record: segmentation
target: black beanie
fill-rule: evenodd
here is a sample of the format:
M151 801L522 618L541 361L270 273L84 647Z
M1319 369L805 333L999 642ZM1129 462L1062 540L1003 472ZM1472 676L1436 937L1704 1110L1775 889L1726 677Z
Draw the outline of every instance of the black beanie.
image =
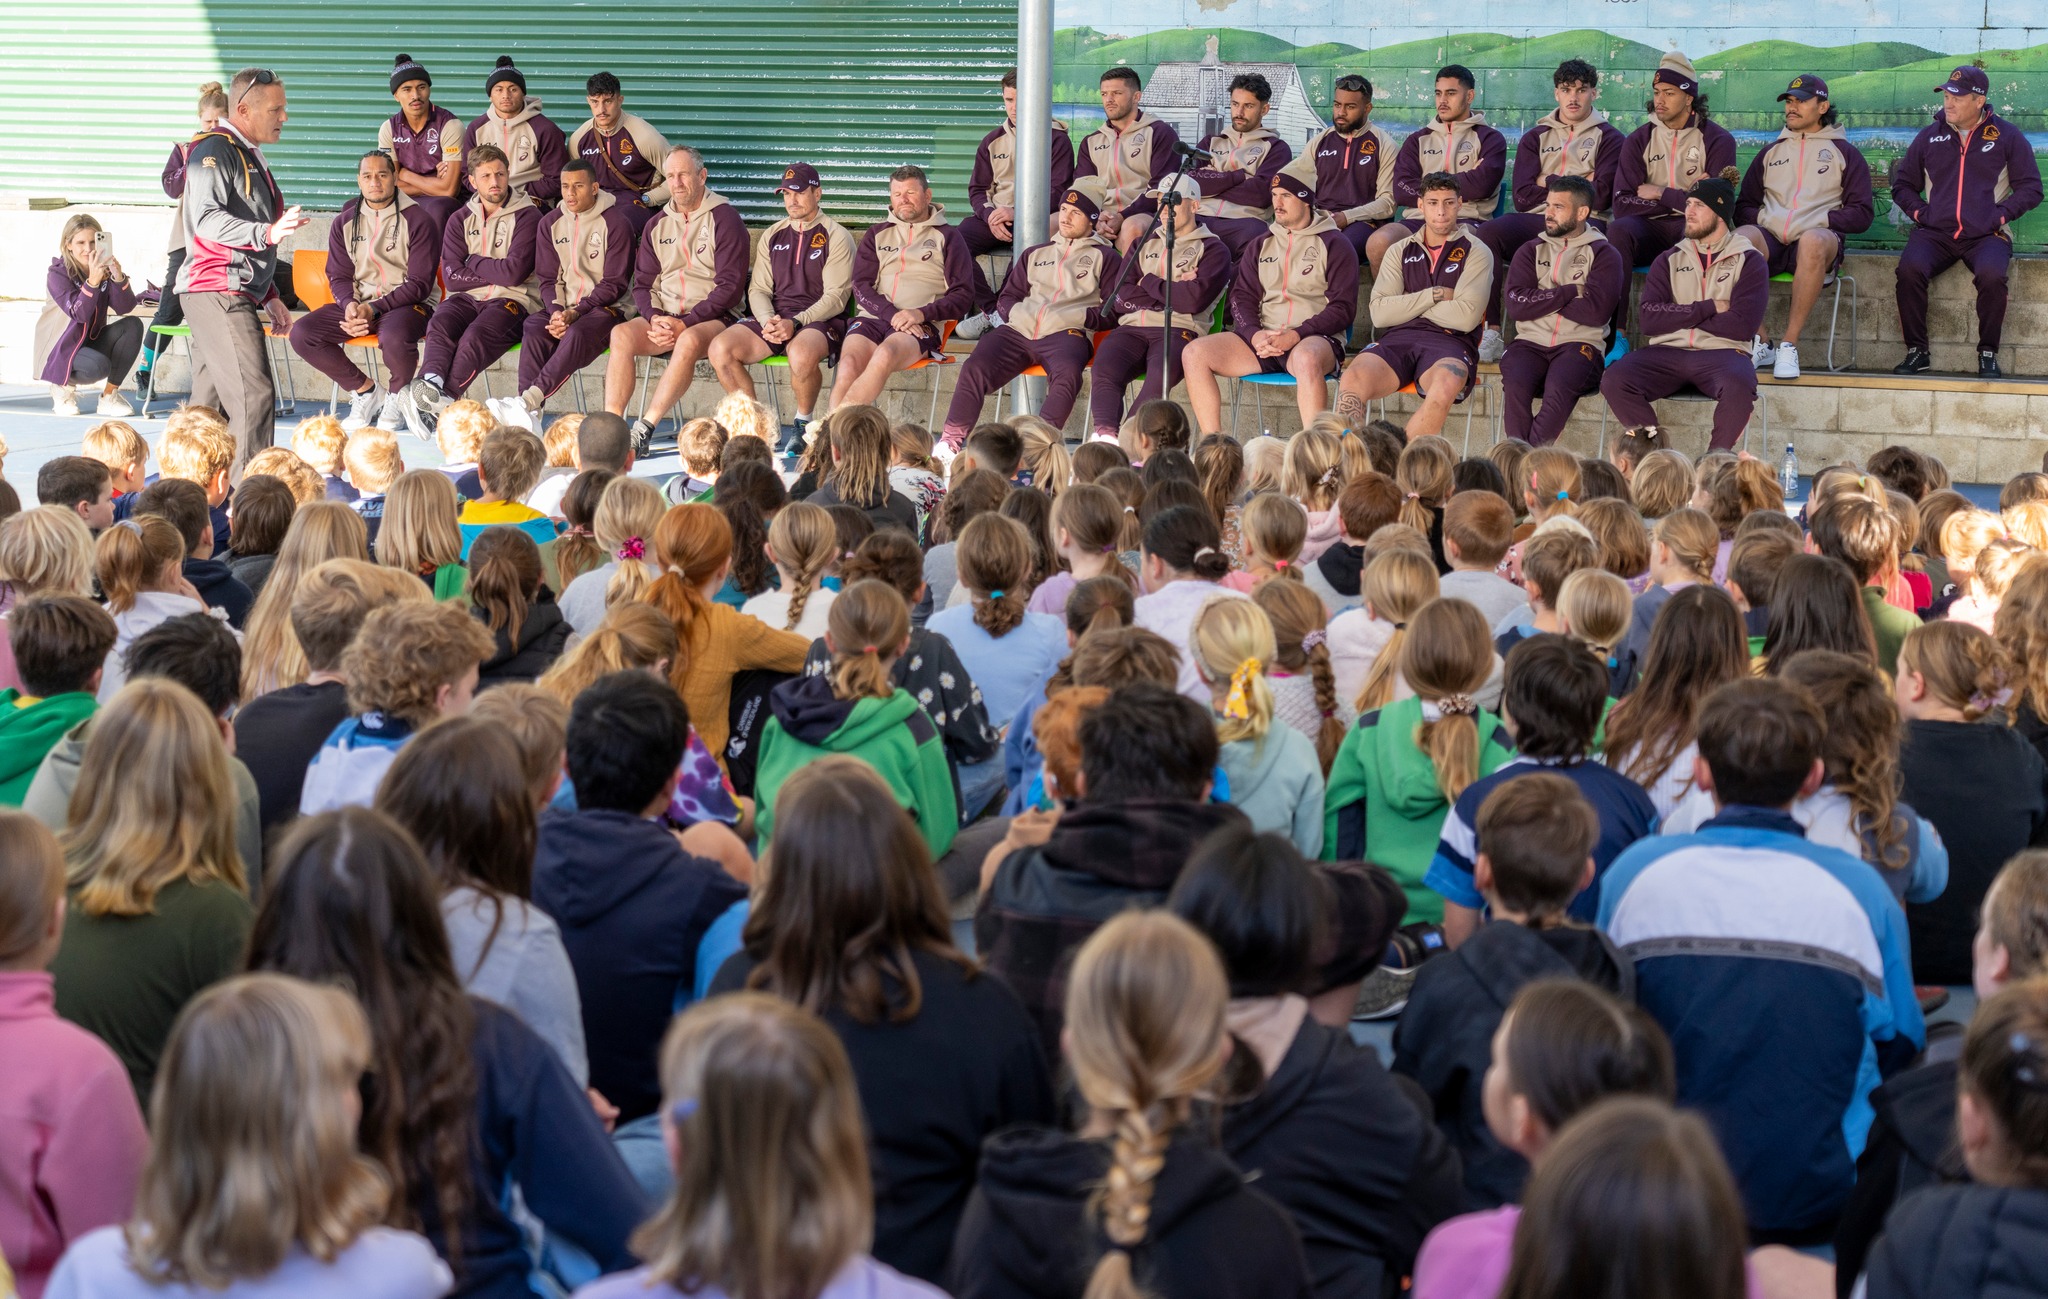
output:
M1689 192L1689 198L1696 199L1708 207L1728 226L1733 227L1733 214L1736 198L1736 189L1733 180L1721 177L1709 177L1696 182Z
M394 57L393 69L389 81L389 89L392 94L404 83L415 80L423 81L432 86L431 77L426 68L414 60L410 54L401 53Z
M487 78L486 87L487 96L500 82L510 82L518 86L523 93L526 89L526 81L522 72L514 66L512 56L502 55L497 58L494 69Z

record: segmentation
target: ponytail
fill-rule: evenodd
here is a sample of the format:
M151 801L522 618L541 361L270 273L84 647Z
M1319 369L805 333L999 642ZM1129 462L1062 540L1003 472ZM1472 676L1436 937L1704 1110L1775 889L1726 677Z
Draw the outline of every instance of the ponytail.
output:
M136 515L103 531L95 544L94 571L111 613L122 614L134 607L138 594L158 590L167 566L181 564L186 555L183 535L168 520L158 515Z
M1425 536L1430 536L1437 512L1454 489L1455 459L1446 440L1434 435L1415 439L1403 449L1396 465L1394 480L1403 497L1397 521L1414 528Z
M496 526L485 529L472 545L469 562L470 578L467 591L473 606L493 632L502 632L515 647L532 602L543 583L543 568L538 546L526 533L516 528Z
M720 474L715 506L725 518L732 533L732 581L742 595L750 598L769 589L770 571L765 548L770 538L770 516L778 516L789 500L778 475L768 466L748 461Z
M1033 558L1032 540L1022 524L999 514L982 514L968 523L961 537L956 555L957 579L971 592L974 623L998 639L1022 624L1029 596L1024 584L1029 581Z
M827 618L832 648L831 686L835 697L843 701L891 697L896 689L890 664L899 654L909 634L909 613L902 596L886 582L870 579L853 583L833 602Z
M1077 483L1061 494L1053 504L1052 523L1055 539L1059 531L1065 531L1077 549L1114 558L1121 546L1123 526L1126 516L1112 493L1100 485ZM1135 576L1122 563L1110 563L1107 575L1116 577L1134 591L1136 584Z
M1520 469L1525 505L1531 517L1539 522L1559 514L1575 518L1577 511L1577 499L1583 490L1579 461L1575 455L1560 448L1547 446L1533 449L1524 458Z
M837 528L832 516L822 507L802 502L787 505L777 515L768 533L768 544L774 550L778 564L790 570L789 602L784 629L793 631L801 623L808 600L839 556L839 542Z
M1705 512L1688 507L1673 511L1659 520L1655 530L1655 537L1677 562L1681 564L1702 583L1711 580L1721 538L1720 529Z
M1334 681L1334 671L1326 640L1327 615L1320 598L1304 585L1284 582L1264 582L1253 592L1252 601L1267 615L1275 638L1274 666L1294 675L1306 674L1311 678L1319 720L1313 739L1326 778L1346 732Z
M1190 631L1190 647L1202 676L1222 698L1218 710L1223 715L1217 724L1218 742L1226 744L1246 738L1262 742L1272 727L1275 703L1266 673L1276 654L1272 624L1259 605L1243 600L1213 600L1200 610Z
M1128 580L1128 570L1118 563L1116 575L1103 575L1081 581L1069 595L1065 612L1067 629L1077 648L1062 659L1046 686L1048 696L1072 686L1075 657L1081 642L1092 634L1131 627L1134 617L1134 594Z
M1355 702L1355 710L1361 715L1383 707L1392 700L1409 622L1421 608L1438 597L1440 585L1433 559L1425 552L1395 548L1375 558L1366 568L1361 578L1361 594L1373 618L1392 624L1394 631L1374 659Z
M1486 620L1473 605L1454 598L1440 598L1424 606L1413 618L1411 632L1401 651L1401 672L1420 700L1438 707L1439 719L1421 723L1413 737L1416 746L1429 758L1437 787L1447 802L1453 801L1478 778L1478 707L1473 698L1485 685L1495 659Z
M1022 465L1029 471L1031 484L1050 498L1057 498L1073 483L1074 467L1060 431L1038 416L1025 415L1012 418L1009 426L1019 435L1022 445Z
M1187 574L1201 581L1218 582L1230 572L1231 562L1221 549L1222 541L1218 524L1205 507L1193 505L1176 505L1160 511L1145 524L1142 549L1145 553L1160 560L1172 571Z
M1118 551L1123 552L1141 550L1143 542L1143 523L1139 514L1146 493L1141 475L1135 470L1125 467L1108 469L1097 480L1097 484L1110 492L1120 508L1120 520L1115 544Z
M1265 493L1253 498L1243 509L1240 526L1242 548L1246 562L1262 561L1270 565L1277 576L1299 582L1305 581L1301 571L1300 556L1306 543L1308 519L1305 507L1296 500L1278 493Z
M655 557L663 572L647 591L645 599L669 618L677 634L677 651L670 670L671 683L681 694L701 628L708 615L710 602L700 588L725 568L732 554L732 532L723 515L710 505L692 503L671 507L655 530Z
M676 634L671 621L646 603L627 603L611 606L600 626L569 649L535 683L566 706L598 679L616 672L651 669L664 659L673 661L677 650Z
M1194 464L1200 476L1199 485L1211 513L1219 520L1226 519L1231 508L1237 504L1244 485L1245 456L1242 446L1231 436L1211 433L1200 441L1194 455Z

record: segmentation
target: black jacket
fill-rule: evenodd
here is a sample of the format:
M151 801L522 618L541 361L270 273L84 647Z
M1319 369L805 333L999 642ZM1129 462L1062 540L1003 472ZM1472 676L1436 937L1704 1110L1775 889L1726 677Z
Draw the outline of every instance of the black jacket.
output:
M1015 1125L1050 1125L1057 1117L1048 1066L1033 1028L1016 997L997 979L925 951L911 954L923 994L919 1013L911 1020L862 1024L837 1007L823 1015L847 1050L861 1098L870 1145L875 1207L874 1257L900 1271L935 1284L941 1282L960 1218L973 1187L982 1143L992 1134ZM726 960L711 988L713 995L742 989L757 962L743 951Z
M1958 1034L1931 1046L1929 1054L1946 1045L1944 1057L1898 1073L1872 1093L1873 1121L1857 1166L1857 1179L1836 1232L1837 1294L1847 1299L1866 1264L1873 1242L1884 1233L1887 1218L1906 1197L1924 1188L1970 1181L1956 1136Z
M1087 1206L1111 1166L1108 1143L1052 1131L1025 1130L992 1137L983 1151L979 1179L961 1222L945 1288L955 1299L1079 1299L1108 1243L1099 1218ZM1184 1130L1172 1140L1153 1185L1147 1239L1132 1250L1134 1279L1153 1299L1310 1299L1313 1291L1298 1236L1284 1210L1245 1182L1244 1175L1214 1148Z
M986 965L1016 992L1037 1024L1048 1059L1059 1058L1066 971L1078 949L1096 929L1126 908L1161 906L1192 853L1207 836L1225 825L1246 824L1243 813L1231 805L1162 799L1107 803L1081 803L1066 810L1043 845L1016 850L1003 860L978 905L974 923L976 949Z
M709 926L748 892L714 863L687 854L663 825L626 812L597 810L543 814L533 874L532 902L556 921L577 980L590 1065L590 1085L620 1109L622 1123L653 1113L660 1103L657 1050L677 1007L679 989L685 996L694 988L699 946Z
M1491 1039L1509 1004L1524 985L1542 978L1573 977L1586 980L1631 1002L1635 997L1633 964L1600 931L1577 925L1534 930L1518 924L1497 921L1484 925L1457 950L1424 963L1417 972L1409 1001L1394 1031L1394 1070L1415 1079L1433 1104L1436 1121L1462 1158L1468 1210L1491 1208L1518 1200L1529 1170L1526 1159L1499 1144L1487 1127L1482 1106L1482 1083L1491 1058Z
M2048 1190L1967 1185L1926 1189L1899 1206L1869 1258L1867 1299L2040 1299L2048 1294Z
M916 507L906 495L892 489L878 504L861 505L841 500L836 484L828 481L821 484L814 493L805 498L810 503L825 509L837 504L854 504L866 514L877 529L893 526L904 530L914 539L918 534Z
M204 603L225 613L231 626L240 631L255 600L250 588L234 577L227 562L214 559L188 559L182 565L183 576L196 590Z
M1429 1230L1459 1211L1463 1193L1457 1156L1430 1120L1426 1100L1411 1080L1388 1075L1373 1051L1359 1046L1345 1033L1306 1019L1276 1070L1255 1095L1224 1110L1222 1139L1225 1150L1260 1190L1288 1211L1301 1235L1317 1299L1382 1299L1397 1292Z
M493 654L480 665L479 686L511 682L531 682L544 672L559 656L572 629L563 617L550 591L543 587L537 600L530 605L520 627L516 645L503 628L493 631L496 644Z
M1319 572L1334 591L1345 597L1358 596L1361 592L1362 575L1365 547L1340 540L1328 548L1316 561Z

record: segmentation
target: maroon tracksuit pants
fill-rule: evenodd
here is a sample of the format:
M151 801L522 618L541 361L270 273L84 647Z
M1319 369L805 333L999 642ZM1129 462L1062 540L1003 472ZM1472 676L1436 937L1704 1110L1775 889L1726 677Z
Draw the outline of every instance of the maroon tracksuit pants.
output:
M1047 391L1039 413L1049 423L1062 428L1069 417L1093 351L1092 336L1084 330L1064 330L1034 341L1008 325L991 330L977 341L973 352L961 368L944 426L945 441L957 450L979 417L985 397L1036 364L1046 371Z
M369 381L368 375L348 358L345 343L351 337L342 330L343 307L330 303L301 317L292 327L289 337L290 345L308 364L350 393L361 391ZM388 391L395 392L411 382L417 374L421 341L428 330L433 311L422 303L388 312L375 321L374 332L387 372Z
M1603 356L1598 346L1580 343L1546 347L1519 339L1509 343L1499 363L1504 395L1504 423L1507 436L1539 447L1556 441L1579 400L1600 390L1603 371ZM1541 408L1532 412L1532 403L1541 398Z
M1505 278L1519 249L1542 234L1545 218L1542 212L1510 213L1486 221L1476 232L1478 238L1488 247L1493 259L1493 274L1484 321L1497 328L1502 322L1502 302Z
M481 373L521 341L521 330L528 313L520 305L500 299L486 300L467 294L454 294L437 306L427 328L419 367L420 373L441 376L443 390L450 398L459 398Z
M970 215L958 222L957 227L974 258L973 269L975 298L974 303L975 310L982 313L993 312L997 304L997 291L991 285L978 260L981 256L999 253L1008 254L1013 252L1013 244L994 235L984 218L976 215Z
M1366 246L1371 236L1381 223L1365 221L1353 221L1342 228L1339 233L1352 247L1359 257L1361 266L1367 268L1365 273L1369 276L1370 272L1366 254Z
M538 387L545 397L552 397L580 370L608 350L610 334L621 318L614 308L600 308L578 318L558 340L548 332L549 314L545 310L532 314L524 321L518 367L518 391Z
M2008 299L2008 273L2013 244L2002 233L1958 239L1943 231L1914 227L1896 265L1896 297L1906 347L1928 349L1927 321L1929 281L1961 261L1971 270L1977 292L1978 347L1986 351L1999 348Z
M1161 396L1160 376L1156 372L1160 349L1159 327L1119 326L1103 338L1094 355L1091 400L1091 424L1094 432L1115 435L1125 415L1124 391L1131 380L1143 375L1145 379L1131 407ZM1177 384L1185 375L1179 363L1182 352L1198 335L1192 330L1173 328L1168 344L1168 365Z
M1598 386L1615 417L1626 430L1657 423L1653 402L1691 386L1715 402L1711 448L1724 451L1740 440L1755 405L1758 390L1755 366L1747 349L1718 348L1703 351L1658 344L1633 350L1607 369Z
M1675 215L1668 218L1648 218L1636 216L1617 217L1607 222L1605 236L1621 256L1624 267L1631 271L1648 266L1662 253L1675 246L1683 237L1683 216ZM1626 333L1631 296L1625 287L1617 306L1612 325L1617 336Z

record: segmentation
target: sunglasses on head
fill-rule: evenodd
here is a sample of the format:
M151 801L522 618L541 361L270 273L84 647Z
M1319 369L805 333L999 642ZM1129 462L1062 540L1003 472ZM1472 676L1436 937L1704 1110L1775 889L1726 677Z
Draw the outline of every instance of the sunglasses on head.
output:
M250 71L250 80L237 94L230 111L240 103L254 87L276 84L279 79L273 71L266 68L257 68Z

